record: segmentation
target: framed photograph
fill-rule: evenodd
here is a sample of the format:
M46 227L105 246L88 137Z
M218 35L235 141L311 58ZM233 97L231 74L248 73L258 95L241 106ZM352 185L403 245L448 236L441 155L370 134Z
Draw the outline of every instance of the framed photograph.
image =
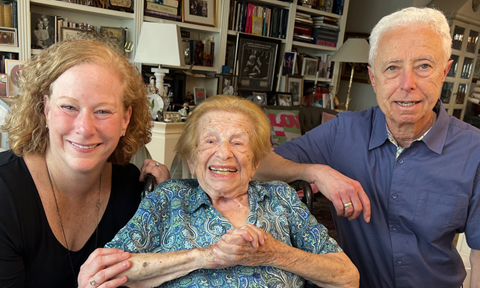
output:
M59 36L59 41L70 40L84 39L88 34L94 34L97 32L90 30L79 29L66 27L61 27L61 32Z
M165 111L163 112L164 122L180 122L181 120L181 114L178 112L174 112L168 111L170 112Z
M57 42L57 16L38 13L31 12L31 49L43 49L48 47L52 45Z
M318 64L318 60L314 58L312 58L304 57L303 60L302 71L301 75L306 76L311 76L315 77L316 75Z
M201 103L202 101L206 99L206 92L205 88L201 87L195 87L194 90L194 97L195 105L197 105Z
M324 93L323 96L323 102L322 104L323 108L330 109L334 109L334 97L329 93Z
M6 88L7 82L7 74L5 73L0 73L0 97L7 97L7 86Z
M236 95L236 88L235 90L236 84L236 76L235 76L231 74L219 74L218 77L219 78L218 83L218 94L229 95Z
M275 78L278 72L276 66L278 60L279 50L281 43L281 39L276 39L252 35L243 33L239 33L237 37L236 53L237 57L234 71L236 71L236 75L238 76L237 89L241 90L260 91L272 91L274 86Z
M19 80L25 61L6 59L5 62L5 69L7 76L7 87L6 85L7 92L6 96L9 97L14 97L19 95L20 93L19 84Z
M276 95L277 100L276 101L276 102L278 106L292 106L292 93L278 92Z
M294 68L296 64L297 54L296 52L285 52L283 60L282 69L282 75L293 75L294 73Z
M266 106L267 104L267 93L265 92L252 92L252 99L249 100L251 100L256 104L260 106Z
M215 26L215 0L186 0L182 1L182 6L182 22L184 22L209 26Z
M113 42L120 52L124 53L124 49L126 40L126 32L124 28L122 27L109 27L101 26L100 29L100 35L105 38L109 39Z
M15 28L0 27L0 45L7 46L17 46L17 29Z
M287 75L286 78L286 87L285 91L289 93L292 93L292 105L295 106L302 104L303 90L303 77L301 76L297 76Z

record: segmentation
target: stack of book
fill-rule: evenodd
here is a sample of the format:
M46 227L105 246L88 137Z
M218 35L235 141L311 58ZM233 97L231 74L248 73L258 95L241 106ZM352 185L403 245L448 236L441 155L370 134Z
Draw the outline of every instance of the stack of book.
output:
M145 0L144 14L147 16L150 16L169 20L181 22L182 18L181 15L181 6L179 0Z
M313 36L315 44L320 45L332 47L336 47L338 39L339 28L338 24L337 19L332 17L326 16L316 16L312 18L313 20Z
M288 9L284 9L276 7L271 8L253 4L245 1L240 1L230 0L229 23L228 29L235 31L262 36L272 37L285 39L288 22Z
M17 28L18 30L17 9L17 2L15 1L0 1L0 27L4 27Z
M299 41L309 43L314 43L313 30L313 21L311 15L305 13L297 12L296 13L295 18L294 31L293 40L295 41Z

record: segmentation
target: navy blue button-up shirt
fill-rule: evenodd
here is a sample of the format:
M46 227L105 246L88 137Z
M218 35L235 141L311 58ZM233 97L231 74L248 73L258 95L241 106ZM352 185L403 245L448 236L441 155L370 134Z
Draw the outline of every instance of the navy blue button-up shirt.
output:
M378 106L364 111L339 113L336 117L312 130L304 136L279 146L275 152L285 158L301 163L315 163L326 164L347 176L360 182L371 202L372 216L369 224L360 217L352 222L343 217L334 217L339 243L360 271L362 288L379 287L460 287L466 274L462 261L452 243L455 233L465 232L469 246L474 249L480 249L480 130L447 114L440 100L434 109L438 115L436 123L422 140L414 142L396 158L396 147L388 139L385 123L385 116Z

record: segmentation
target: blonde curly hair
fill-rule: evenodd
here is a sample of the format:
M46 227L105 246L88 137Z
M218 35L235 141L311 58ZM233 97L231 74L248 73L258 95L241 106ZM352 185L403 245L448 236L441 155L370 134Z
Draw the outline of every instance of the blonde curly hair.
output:
M124 112L132 106L132 114L124 137L121 137L117 146L108 161L114 164L124 165L128 163L137 150L151 140L151 129L153 125L149 111L146 87L137 68L132 66L124 56L115 51L105 43L89 40L74 40L57 43L44 50L25 65L20 78L20 89L21 93L19 97L10 108L9 112L1 129L8 132L10 147L16 155L21 156L31 153L45 154L49 141L49 137L44 110L44 95L50 96L52 92L52 83L67 70L74 66L86 63L93 63L112 68L117 72L123 87L123 95Z

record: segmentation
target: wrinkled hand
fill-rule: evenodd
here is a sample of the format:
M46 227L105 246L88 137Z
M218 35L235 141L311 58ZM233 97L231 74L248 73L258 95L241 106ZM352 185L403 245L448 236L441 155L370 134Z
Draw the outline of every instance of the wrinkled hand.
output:
M275 245L277 241L267 233L260 228L254 226L254 225L249 224L247 225L230 231L219 240L213 248L213 255L215 258L215 263L222 265L224 267L230 267L238 265L257 266L261 266L268 262L274 255L275 251Z
M144 182L144 179L145 175L149 173L153 175L155 178L155 187L162 182L171 178L170 173L167 167L164 165L152 159L145 159L140 172L140 176L139 180Z
M338 216L346 217L350 220L356 219L363 210L363 217L366 222L370 222L371 212L371 208L369 199L359 182L346 176L326 165L312 165L306 169L307 177L311 183L314 183L324 196L332 202L336 210ZM353 206L347 207L343 205L351 202Z
M106 248L99 248L92 252L86 261L81 267L78 277L78 287L89 288L95 287L102 288L122 286L129 279L125 276L114 279L111 279L130 268L131 264L129 260L131 254L120 249ZM90 285L91 281L94 281L95 285Z

